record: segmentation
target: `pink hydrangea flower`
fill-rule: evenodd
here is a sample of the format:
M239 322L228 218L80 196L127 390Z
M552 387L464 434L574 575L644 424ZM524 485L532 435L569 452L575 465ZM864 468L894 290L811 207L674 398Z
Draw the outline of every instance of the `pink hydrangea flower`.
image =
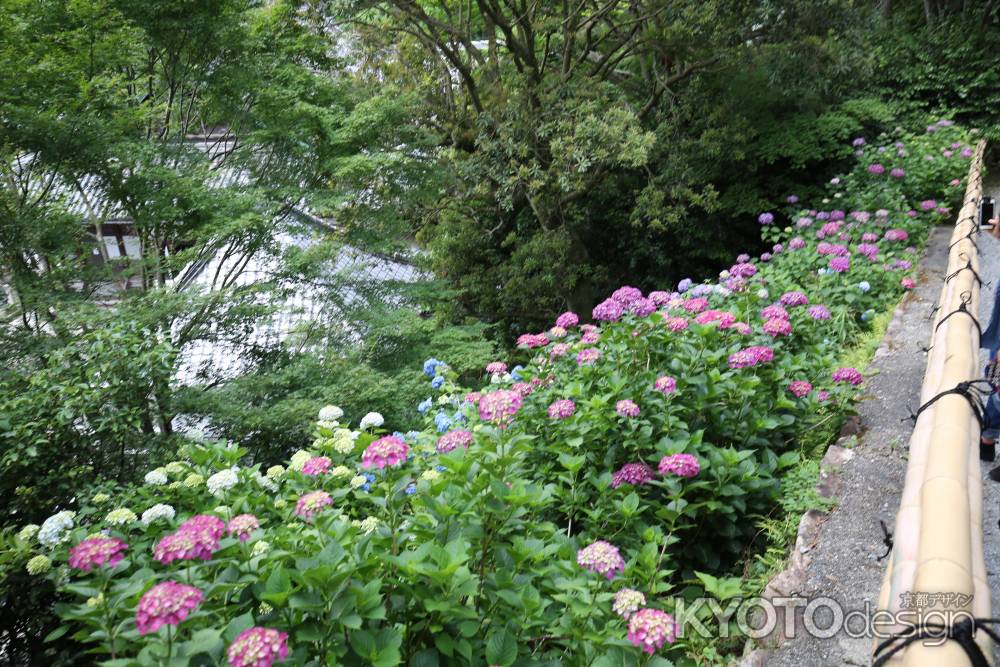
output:
M547 336L543 333L537 334L522 334L517 340L516 346L531 349L539 347L543 347L549 343Z
M848 383L852 385L860 385L863 381L862 375L857 369L850 367L841 367L834 371L832 378L834 382L844 383Z
M732 313L722 310L712 309L701 312L695 317L695 321L699 324L706 325L717 321L720 329L725 329L730 327L735 322L736 318Z
M656 311L658 307L656 303L650 299L646 298L639 298L631 303L628 307L631 312L638 317L645 317Z
M487 374L493 375L506 373L508 368L507 364L501 361L494 361L487 364L485 369Z
M533 392L534 388L532 384L523 382L519 382L511 385L511 390L518 394L523 398L529 396Z
M766 321L763 326L763 331L773 337L786 336L791 335L792 331L792 324L786 319L774 318Z
M646 598L641 592L628 588L622 588L614 595L612 608L614 612L623 618L627 619L646 603Z
M866 257L870 260L876 261L879 250L878 246L868 243L862 243L857 246L858 253Z
M685 300L682 305L683 309L691 313L699 313L705 310L708 306L708 300L702 296Z
M577 355L577 363L579 366L592 365L597 362L601 355L600 351L595 348L587 348L580 351Z
M551 347L549 354L552 359L564 356L569 352L570 348L569 344L563 343L559 343Z
M68 561L70 566L88 574L95 567L107 566L112 567L122 560L128 547L126 543L119 539L110 537L93 537L81 541L70 550Z
M774 356L773 350L765 346L752 346L738 351L730 355L728 359L728 364L730 368L735 369L745 368L772 361Z
M797 291L791 291L783 294L782 295L779 300L782 305L789 307L805 306L809 304L809 301L807 297L803 292Z
M638 486L644 484L653 479L653 471L649 466L643 463L627 463L612 475L611 488L617 488L624 484L629 484L634 486Z
M630 286L624 286L614 291L610 298L626 307L643 298L642 292L637 288Z
M765 320L776 319L782 319L786 320L789 319L789 315L786 309L781 304L772 304L761 310L761 318Z
M228 648L227 656L230 667L270 667L277 662L282 662L288 657L287 633L270 628L252 627L240 633Z
M905 289L910 290L915 287L915 282L912 278L905 277L901 279L901 286Z
M920 202L919 206L921 210L926 211L930 211L936 209L938 204L937 204L936 200L931 199L929 200L925 200Z
M696 457L692 455L684 453L679 453L662 457L658 465L659 472L663 475L672 474L680 477L689 478L697 476L700 472L700 463Z
M897 167L890 170L890 176L893 178L900 179L905 176L905 170Z
M908 233L902 229L890 229L885 232L884 239L891 242L900 242L908 240Z
M686 330L689 326L688 322L684 317L664 317L664 324L673 332L678 332Z
M436 450L440 453L445 453L450 452L461 446L467 449L472 444L474 437L470 431L464 430L454 430L446 433L439 438L436 444Z
M749 323L743 322L736 322L729 328L736 331L742 335L748 335L752 332L752 328Z
M195 515L190 518L181 524L178 530L190 532L203 535L210 539L218 540L224 534L226 527L225 522L216 516L208 515Z
M676 378L669 376L661 376L656 379L654 383L654 389L665 395L673 394L676 390Z
M572 416L575 412L575 405L573 401L568 399L561 399L555 401L548 406L547 412L549 419L566 419Z
M797 380L789 383L789 391L797 397L802 397L808 394L812 391L812 385L808 381L802 380Z
M600 335L599 331L593 330L589 330L584 333L581 337L581 342L585 344L596 344L600 339Z
M173 581L166 581L152 587L140 599L136 609L136 625L140 635L156 631L164 625L179 625L200 603L204 597L203 593L197 588Z
M844 272L850 270L850 261L848 257L833 257L829 262L829 268L838 273Z
M324 491L314 491L309 493L302 495L297 502L295 510L295 514L300 517L306 519L311 519L325 507L332 505L332 499L330 495Z
M577 314L571 311L567 311L558 316L555 323L558 326L567 329L574 327L579 323L579 318Z
M831 316L829 309L823 305L815 305L810 307L808 312L810 317L814 320L829 320Z
M479 415L482 420L500 424L508 423L522 406L523 400L522 396L511 390L500 390L484 394L478 404Z
M885 167L878 163L874 163L868 166L868 172L874 175L882 175L885 171Z
M409 447L403 440L394 436L385 436L373 442L367 447L362 456L362 467L366 468L375 467L382 469L388 466L392 467L402 464L407 458Z
M731 275L743 278L749 278L757 274L758 269L754 264L747 262L741 262L731 267L729 271Z
M623 417L631 418L638 417L641 411L639 406L634 401L627 399L617 401L616 406L616 412Z
M609 580L624 571L625 563L617 547L603 540L598 540L578 551L577 556L578 565L587 570L603 575Z
M165 565L177 560L193 560L198 559L209 560L214 552L218 547L217 541L208 539L204 536L192 531L179 530L161 538L153 548L153 559Z
M465 403L478 404L481 397L481 392L469 392L465 394L464 399L463 399Z
M620 319L624 312L625 308L621 302L609 298L594 307L592 314L593 320L604 321L616 321Z
M676 638L676 625L672 616L659 610L647 608L642 608L633 614L629 620L627 637L632 644L651 656L666 643L673 643Z
M665 305L669 302L671 297L670 293L663 291L653 291L649 293L648 298L654 302L657 306L661 306Z
M305 475L311 476L326 473L332 465L332 462L330 458L325 456L316 456L307 460L303 465L301 472Z
M805 241L800 237L793 237L789 242L789 247L794 250L801 249L805 247Z
M249 540L252 532L260 527L260 523L256 516L249 514L242 514L232 518L228 525L228 531L229 535L237 537L241 543Z

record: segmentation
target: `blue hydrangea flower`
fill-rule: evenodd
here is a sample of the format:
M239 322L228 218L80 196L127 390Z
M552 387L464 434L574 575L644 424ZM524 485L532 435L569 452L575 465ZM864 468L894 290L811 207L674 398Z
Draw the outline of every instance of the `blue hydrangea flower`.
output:
M433 405L432 398L428 397L418 405L417 409L420 414L423 414L430 410Z
M677 287L677 291L681 293L686 293L691 287L694 281L690 278L684 278L678 283Z
M446 469L446 467L442 465L439 465L434 468L439 472L444 472Z
M467 422L467 417L464 413L460 411L456 411L452 417L453 422L459 424L463 424Z
M403 437L403 439L408 441L415 442L419 439L420 433L419 431L408 431Z
M443 412L440 412L435 415L434 419L435 425L439 433L442 433L448 430L452 425L452 421L450 417Z
M416 493L417 492L417 488L415 484L411 482L406 488L404 492L408 495L412 495Z
M516 365L512 370L511 368L510 374L511 378L515 381L521 381L522 378L519 372L525 369L522 365Z
M441 361L434 358L430 358L425 361L423 365L423 372L429 377L433 378L437 373L437 367L444 364Z
M434 377L431 381L431 385L433 389L440 389L443 384L445 380L444 376L439 375Z

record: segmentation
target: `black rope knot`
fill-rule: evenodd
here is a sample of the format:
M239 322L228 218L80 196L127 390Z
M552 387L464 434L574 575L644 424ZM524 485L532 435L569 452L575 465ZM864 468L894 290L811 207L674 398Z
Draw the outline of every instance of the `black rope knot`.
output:
M967 270L971 272L981 288L985 285L978 273L973 267L972 264L971 259L968 259L966 266L957 269L946 276L945 281L946 283L963 271Z
M938 623L926 623L920 626L911 627L879 644L874 653L872 667L882 667L895 655L913 643L926 639L937 641L944 639L957 642L963 649L973 667L989 667L989 663L983 653L981 648L975 641L975 635L978 630L982 630L995 641L1000 641L1000 636L989 626L998 623L1000 619L977 619L966 613L961 613L961 617L954 621L948 626Z
M961 302L959 306L956 310L952 311L940 319L936 325L934 331L936 332L945 321L953 315L961 313L967 315L974 323L981 339L982 337L982 328L976 316L968 309L968 305L971 301L971 293L965 290L961 295Z
M948 248L949 252L956 245L964 240L968 239L976 249L977 253L981 251L975 238L980 232L979 226L973 225L972 229L965 235L950 244Z
M985 429L986 424L985 417L985 399L993 390L989 382L984 379L973 380L961 382L953 388L942 391L927 401L914 412L907 418L902 420L910 419L915 423L923 411L944 396L955 394L963 397L968 401L973 413L980 425L981 431ZM990 389L982 388L983 383Z

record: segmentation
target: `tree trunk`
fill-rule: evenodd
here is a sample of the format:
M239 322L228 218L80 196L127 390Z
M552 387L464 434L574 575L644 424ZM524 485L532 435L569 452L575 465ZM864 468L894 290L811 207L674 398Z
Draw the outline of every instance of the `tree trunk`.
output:
M578 314L581 320L588 323L591 319L591 314L594 304L594 292L592 283L587 279L579 278L575 284L563 286L561 295L565 300L569 309ZM591 264L590 255L586 246L578 236L569 230L564 230L570 242L567 263L571 266L585 266Z

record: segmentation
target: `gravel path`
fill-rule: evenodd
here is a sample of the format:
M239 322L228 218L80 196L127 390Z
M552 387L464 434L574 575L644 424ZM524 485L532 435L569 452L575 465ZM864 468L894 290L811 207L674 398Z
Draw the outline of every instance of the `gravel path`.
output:
M806 585L798 594L809 597L825 596L837 600L848 610L869 610L877 598L886 561L879 558L885 553L880 519L893 529L905 473L907 445L914 425L908 417L917 407L927 357L922 349L928 342L930 331L928 315L939 298L951 227L939 227L932 232L926 255L919 265L918 285L899 306L869 369L865 395L858 405L862 428L851 460L842 467L839 504L824 522L806 570ZM868 665L873 647L871 639L850 637L844 632L824 640L801 633L770 654L761 655L751 664L778 667ZM993 525L993 534L986 537L996 547L996 500L987 500L995 514L985 520ZM993 243L996 256L1000 257L1000 243ZM993 265L1000 269L1000 258ZM822 627L822 615L816 621Z

